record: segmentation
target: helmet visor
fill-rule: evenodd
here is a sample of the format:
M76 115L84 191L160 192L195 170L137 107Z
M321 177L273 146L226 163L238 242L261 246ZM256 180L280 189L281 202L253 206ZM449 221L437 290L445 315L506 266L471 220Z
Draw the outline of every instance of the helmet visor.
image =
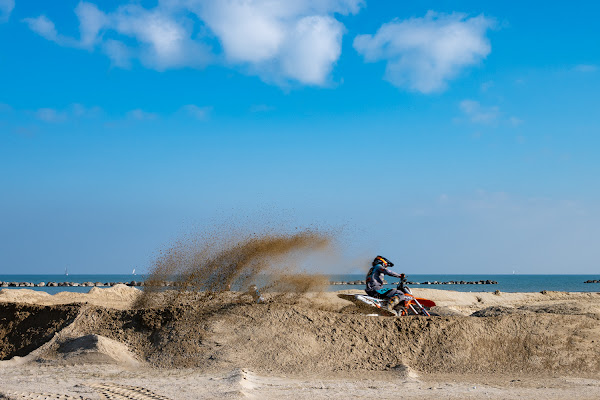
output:
M388 260L385 258L381 256L379 256L375 259L380 262L386 267L390 266L389 267L393 266L393 263L392 263Z

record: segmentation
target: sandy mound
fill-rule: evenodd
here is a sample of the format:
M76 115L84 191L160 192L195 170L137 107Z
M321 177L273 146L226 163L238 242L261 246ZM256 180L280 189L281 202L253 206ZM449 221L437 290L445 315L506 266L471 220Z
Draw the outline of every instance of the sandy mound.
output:
M33 304L42 304L53 296L45 292L31 289L0 289L0 302L15 302Z
M65 362L104 362L132 364L138 359L158 367L192 367L207 371L219 371L243 368L262 373L329 376L357 371L394 371L406 380L412 369L421 373L494 373L508 371L529 373L598 374L600 370L600 315L594 313L600 303L600 296L577 295L569 296L558 295L554 302L543 294L528 294L528 303L518 303L526 296L494 295L477 299L481 294L467 294L452 301L443 299L448 293L440 293L441 301L432 295L428 297L440 302L451 312L474 310L477 318L465 316L383 318L352 312L351 303L338 298L334 292L301 296L267 294L264 304L252 303L236 292L207 294L193 293L181 295L174 306L122 310L81 304L68 306L43 306L9 303L0 304L0 356L5 360L30 353L29 359ZM499 299L503 305L488 305Z
M268 305L231 309L216 318L207 325L204 340L206 362L215 366L244 365L255 370L323 373L339 371L366 370L377 371L390 370L406 364L422 372L496 372L508 369L525 371L558 370L566 371L585 369L598 371L600 364L598 360L599 352L594 340L598 338L597 321L574 316L540 315L518 315L495 318L442 317L424 318L372 318L361 315L343 315L294 307Z
M65 292L61 292L51 295L45 292L28 289L4 289L0 290L0 303L20 303L44 305L53 305L79 303L87 303L100 306L121 309L131 308L134 303L142 292L138 289L134 287L130 287L123 284L118 284L109 288L103 288L93 287L87 293Z
M429 311L431 315L440 316L459 316L463 315L462 313L453 309L449 307L443 306L434 306L429 309Z
M505 315L518 314L525 314L526 312L522 310L517 309L513 307L497 306L490 306L492 307L487 307L481 310L475 312L470 316L477 317L493 317Z
M57 361L65 362L71 364L96 363L107 363L124 365L129 366L136 366L140 363L124 344L102 336L94 334L90 334L80 337L59 341L57 350L51 355L55 357Z
M588 302L578 302L574 301L572 302L567 302L551 303L531 305L526 305L519 307L522 310L538 313L544 313L568 315L579 315L600 316L600 306L592 304Z
M487 307L471 314L471 316L478 317L486 317L515 314L529 314L533 313L544 314L575 315L585 315L593 318L600 319L600 310L598 306L593 304L579 302L565 303L547 303L525 305L517 307L495 306Z

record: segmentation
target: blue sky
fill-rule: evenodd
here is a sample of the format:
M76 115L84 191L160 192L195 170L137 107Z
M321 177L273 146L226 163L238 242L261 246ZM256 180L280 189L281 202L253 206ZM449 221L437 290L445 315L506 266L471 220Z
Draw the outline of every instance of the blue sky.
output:
M340 228L340 252L315 269L339 273L359 271L378 252L409 273L599 273L600 258L599 151L600 29L596 21L600 6L588 1L563 2L438 1L276 0L180 0L104 2L0 0L0 273L60 273L68 264L72 273L128 273L134 266L143 271L159 250L183 234L232 218L254 219L256 223Z

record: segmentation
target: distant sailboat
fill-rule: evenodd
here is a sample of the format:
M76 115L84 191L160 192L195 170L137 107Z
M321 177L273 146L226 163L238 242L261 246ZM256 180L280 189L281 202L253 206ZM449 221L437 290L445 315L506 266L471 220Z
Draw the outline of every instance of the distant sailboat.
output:
M68 276L68 267L65 267L65 276Z
M135 275L135 267L132 272L132 275Z

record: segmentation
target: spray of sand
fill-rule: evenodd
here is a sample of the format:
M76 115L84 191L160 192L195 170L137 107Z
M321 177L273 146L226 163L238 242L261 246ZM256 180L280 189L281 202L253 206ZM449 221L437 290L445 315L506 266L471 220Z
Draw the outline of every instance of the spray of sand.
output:
M206 234L180 239L175 244L159 254L147 280L144 292L137 303L138 307L175 304L183 295L198 294L197 299L232 290L239 292L247 291L252 285L256 285L261 291L276 291L280 293L293 293L322 290L329 282L325 276L296 272L297 265L307 255L314 252L322 252L331 248L331 234L325 233L315 230L305 230L294 233L284 233L244 234L228 232L224 234ZM174 281L173 290L165 290L163 282Z

